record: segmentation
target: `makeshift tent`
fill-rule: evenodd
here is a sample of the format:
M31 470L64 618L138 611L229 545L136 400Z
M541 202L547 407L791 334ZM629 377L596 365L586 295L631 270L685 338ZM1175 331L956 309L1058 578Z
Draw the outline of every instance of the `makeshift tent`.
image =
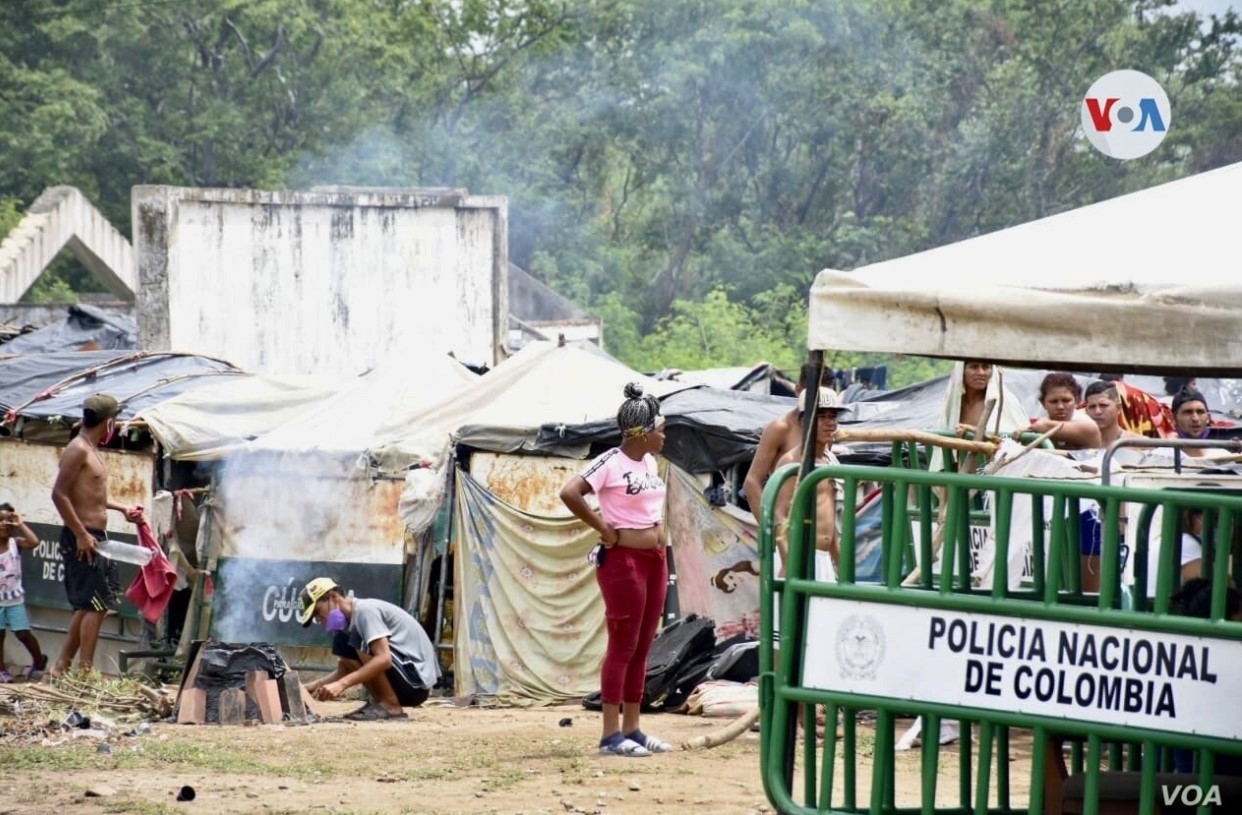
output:
M1242 182L1240 163L965 241L844 273L828 269L819 274L810 292L809 349L900 353L952 358L1035 363L1052 368L1161 373L1196 372L1242 373L1242 268L1236 248L1236 202Z
M28 354L86 350L131 350L137 347L137 324L133 316L85 304L70 305L65 317L59 321L11 339L0 348L0 354Z
M215 473L215 495L205 518L209 531L200 560L219 559L219 580L213 606L212 634L227 641L246 631L265 641L306 648L309 655L323 643L320 636L291 622L298 590L311 578L327 574L362 595L404 603L417 611L428 583L429 539L409 530L398 507L418 459L384 456L377 452L395 431L405 431L424 405L468 387L479 378L446 354L425 354L392 359L306 407L298 416L230 453ZM439 509L442 488L427 501L433 510Z
M769 363L764 362L750 367L732 367L685 371L677 369L665 369L656 375L656 379L675 381L691 385L704 385L722 389L748 391L756 393L792 396L795 383L783 376L779 370Z
M391 442L420 423L418 418L426 407L448 400L450 404L466 394L481 379L448 354L431 354L394 357L319 402L299 417L260 437L239 453L245 456L268 454L292 454L299 459L298 467L305 470L313 457L337 474L346 474L357 465L368 466L373 462L380 472L390 475L404 471L421 461L419 456L402 454L402 447Z
M665 458L689 472L712 472L726 469L751 457L764 428L769 422L793 409L795 399L708 387L699 387L670 394L661 400L661 412L666 418ZM563 446L616 444L621 440L613 417L580 424L546 424L540 428L536 447L547 449Z
M99 351L25 355L0 359L0 409L5 414L0 432L31 440L64 441L68 439L70 426L81 418L82 403L89 395L107 393L120 401L120 420L126 421L145 408L223 377L239 375L240 371L227 362L186 354L107 352Z
M303 415L306 411L332 397L340 388L309 377L272 377L256 375L239 375L224 378L166 400L137 412L135 420L144 422L160 444L166 457L177 460L206 461L218 460L247 442L271 432Z
M594 531L573 517L546 517L523 512L499 500L465 472L456 471L457 576L455 587L456 694L507 704L577 700L599 687L598 673L606 642L603 605L587 553L599 539Z
M552 451L560 443L540 435L540 426L575 426L591 420L614 421L627 383L639 382L647 394L662 396L686 389L688 385L659 381L637 373L604 354L569 344L533 342L482 376L472 388L439 403L410 421L415 430L408 436L395 435L386 450L430 457L441 451L433 449L442 436L450 433L457 444L495 452Z

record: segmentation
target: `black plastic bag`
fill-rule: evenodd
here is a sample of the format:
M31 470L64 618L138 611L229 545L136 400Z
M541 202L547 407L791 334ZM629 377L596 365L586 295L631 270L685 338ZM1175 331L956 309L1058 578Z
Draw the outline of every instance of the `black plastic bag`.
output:
M274 647L266 643L238 644L219 643L213 641L204 645L200 653L198 674L195 679L195 687L210 690L244 687L247 673L254 671L266 671L271 679L280 679L287 670L286 663Z

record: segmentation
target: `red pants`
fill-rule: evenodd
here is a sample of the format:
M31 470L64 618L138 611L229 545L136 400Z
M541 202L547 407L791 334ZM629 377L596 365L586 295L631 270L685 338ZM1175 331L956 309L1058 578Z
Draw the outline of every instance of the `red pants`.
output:
M603 704L641 703L644 691L647 657L663 613L668 581L665 547L642 549L614 546L606 553L604 565L597 569L597 578L605 605L608 636L607 647L601 673L601 700Z

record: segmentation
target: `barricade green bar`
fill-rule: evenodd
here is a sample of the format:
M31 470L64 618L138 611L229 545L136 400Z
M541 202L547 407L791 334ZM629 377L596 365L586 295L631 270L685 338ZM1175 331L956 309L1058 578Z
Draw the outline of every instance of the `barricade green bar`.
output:
M1213 546L1203 546L1205 555L1210 553L1211 559L1203 564L1211 563L1213 587L1211 607L1211 619L1218 620L1226 618L1226 589L1230 579L1228 568L1230 564L1229 551L1232 545L1234 522L1234 513L1224 511L1220 516L1220 521L1214 530Z
M1154 815L1156 798L1155 779L1159 761L1159 749L1154 741L1144 741L1142 745L1142 765L1141 769L1142 779L1140 786L1140 815Z
M1158 812L1157 772L1170 760L1172 749L1199 751L1193 782L1210 789L1219 755L1242 756L1242 710L1222 698L1237 667L1242 625L1225 619L1224 593L1242 498L1224 491L1135 489L1086 483L862 467L820 467L794 489L785 579L774 575L774 501L783 481L797 473L792 465L777 472L765 489L761 532L760 740L765 791L778 812L794 815L846 812L1015 815L1063 808L1061 740L1077 754L1070 773L1085 773L1076 812L1101 813L1113 784L1103 784L1101 773L1129 768L1138 787L1129 799L1140 813ZM1170 614L1169 598L1180 581L1180 519L1190 507L1205 511L1204 562L1214 587L1210 620ZM820 482L840 478L845 488L837 583L819 582L814 571L814 520ZM860 481L881 486L882 585L856 583L854 520ZM923 717L921 781L916 790L896 787L896 719L911 715ZM1100 591L1084 595L1080 582L1080 506L1098 504L1101 522ZM937 805L938 776L944 767L937 743L941 720L959 722L958 801ZM1122 608L1122 512L1135 528L1135 573L1148 581L1136 587L1134 608ZM987 541L994 564L972 563L972 512L986 506L995 515ZM814 742L814 705L828 706L823 750L803 744L803 779L797 783L791 760L798 738ZM875 742L866 768L856 712L875 711ZM1146 575L1146 552L1156 509L1161 515L1156 575ZM1034 565L1029 584L1009 590L1010 570L1025 557L1027 545ZM1011 744L1030 738L1034 744L1030 763L1010 761ZM905 584L912 552L918 552L920 578ZM776 652L770 640L778 613L785 641ZM933 523L937 491L944 510L940 525ZM799 705L806 705L804 730L795 728ZM1031 773L1027 784L1014 784L1017 768ZM835 737L837 709L843 711L843 737ZM867 772L871 785L861 791L858 773ZM972 728L978 736L978 767L971 743ZM1020 503L1032 524L1017 521Z

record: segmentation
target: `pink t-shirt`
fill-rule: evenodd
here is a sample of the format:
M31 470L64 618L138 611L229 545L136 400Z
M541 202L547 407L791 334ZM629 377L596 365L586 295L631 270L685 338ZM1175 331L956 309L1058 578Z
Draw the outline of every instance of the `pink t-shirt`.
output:
M661 522L666 487L659 475L655 458L647 453L641 461L636 461L621 452L620 448L613 448L598 456L582 474L597 496L604 519L614 528L645 529Z

